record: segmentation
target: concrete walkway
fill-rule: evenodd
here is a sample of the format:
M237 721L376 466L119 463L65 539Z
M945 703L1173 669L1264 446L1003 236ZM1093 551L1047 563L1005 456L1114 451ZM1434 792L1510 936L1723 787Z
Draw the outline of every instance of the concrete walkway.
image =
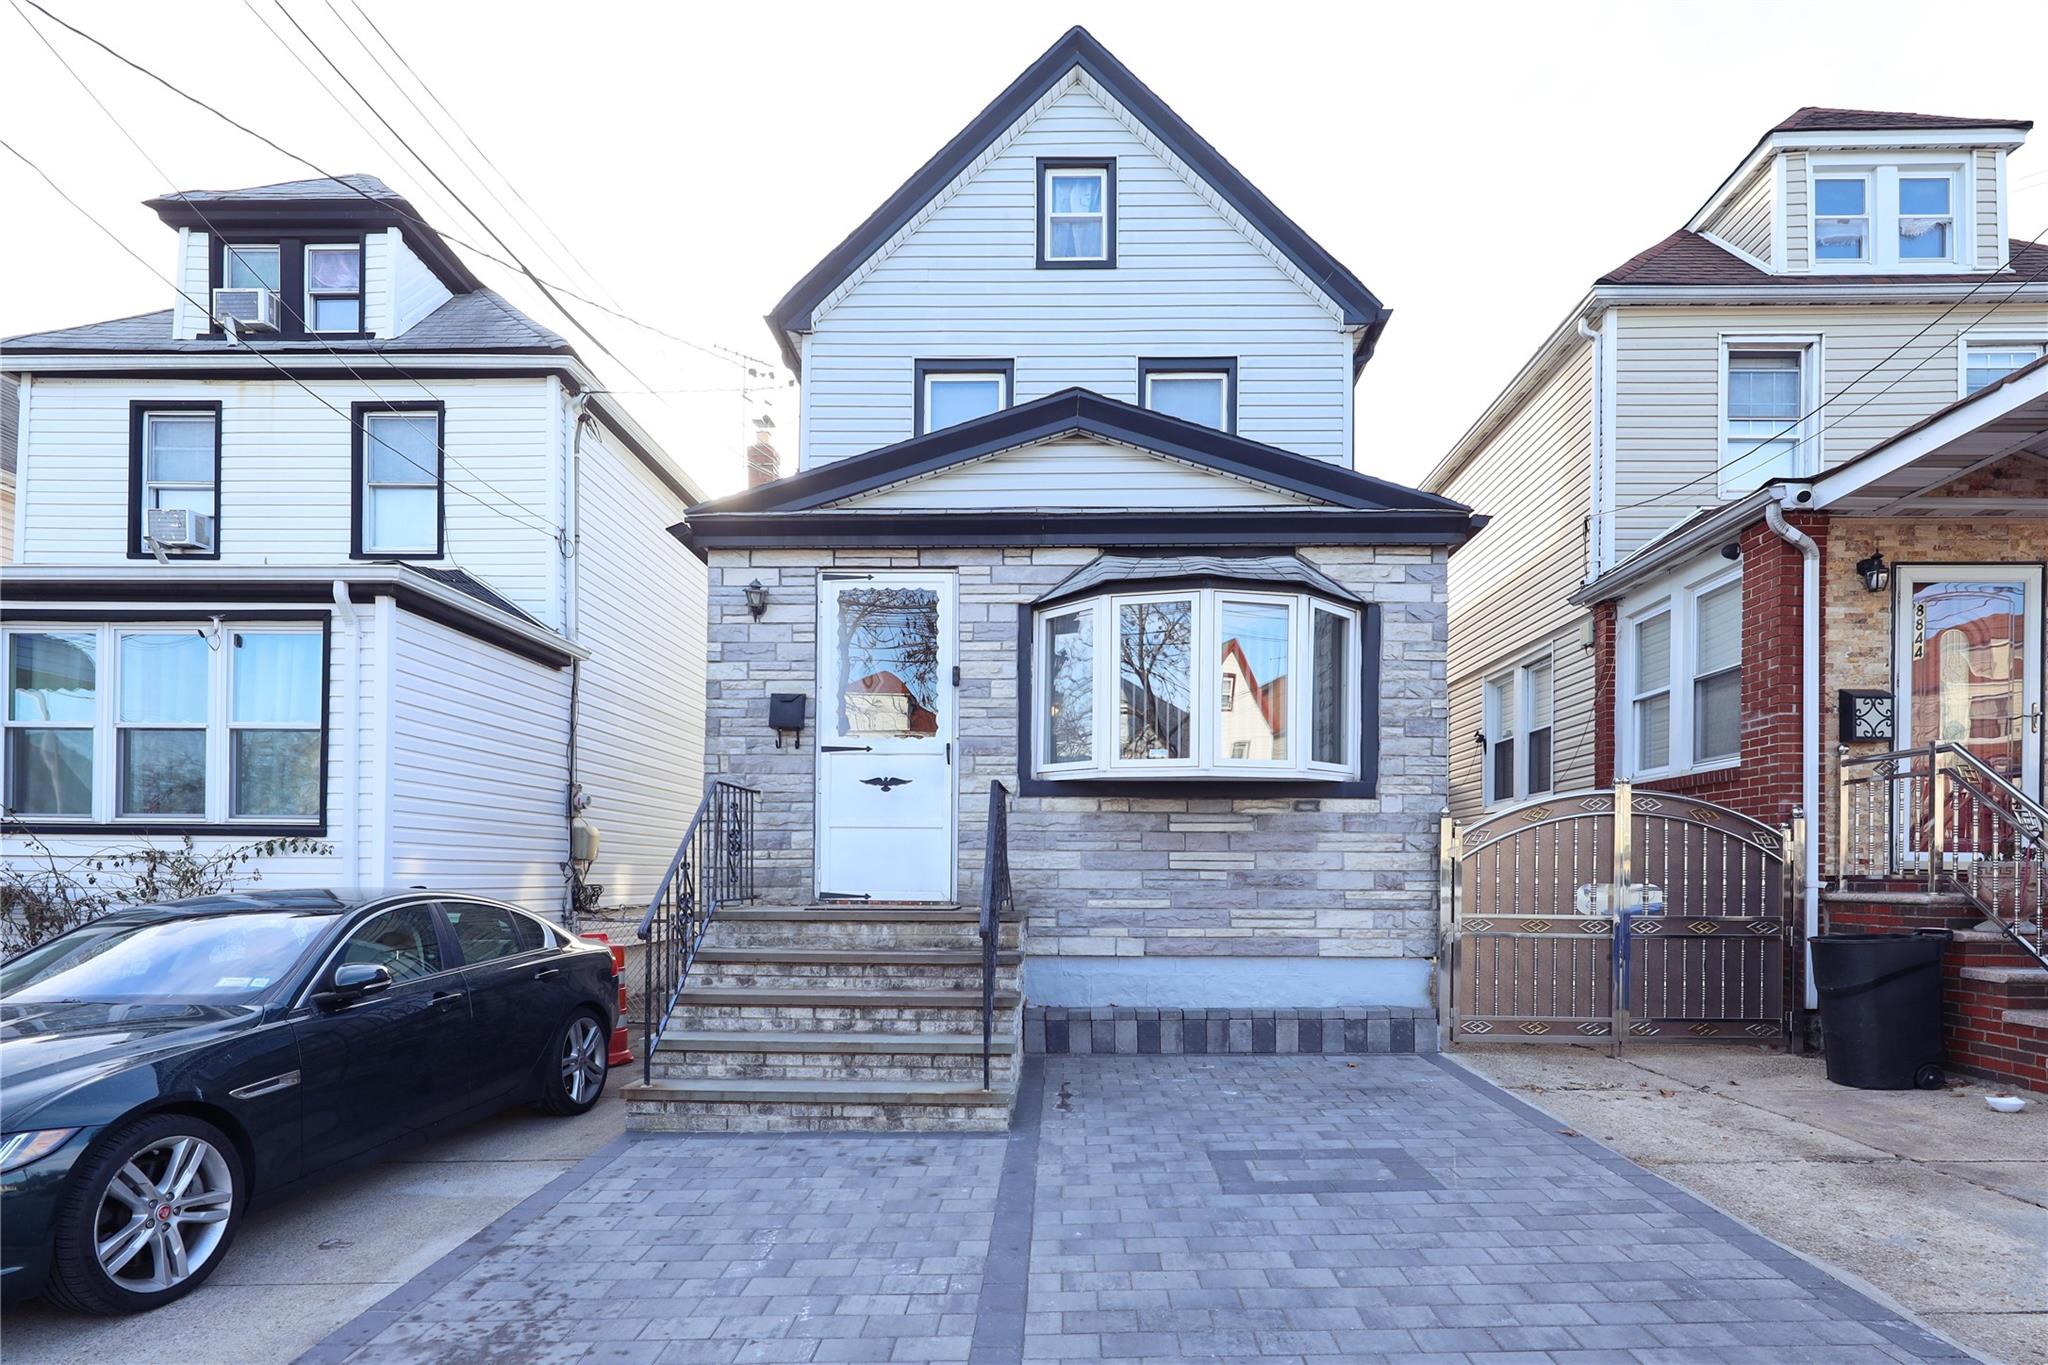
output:
M299 1197L253 1212L221 1267L199 1291L157 1312L133 1317L96 1318L68 1315L35 1301L9 1309L0 1332L0 1357L9 1365L105 1365L109 1362L178 1362L182 1365L264 1365L293 1358L394 1291L624 1131L624 1102L610 1095L588 1114L568 1120L515 1110L374 1167L316 1186Z
M1995 1088L1972 1081L1938 1092L1862 1092L1828 1084L1819 1058L1716 1046L1629 1047L1619 1062L1604 1049L1497 1045L1457 1049L1457 1058L1567 1123L1742 1218L1780 1242L1861 1278L1945 1333L1992 1358L2024 1365L2048 1365L2048 1101L2038 1096L2023 1115L1994 1114L1981 1100Z
M306 1362L542 1360L596 1362L1189 1360L1650 1363L1961 1360L1968 1357L1898 1314L1458 1066L1432 1057L1046 1058L1028 1066L1018 1122L1008 1136L651 1136L625 1139L577 1168L302 1358Z

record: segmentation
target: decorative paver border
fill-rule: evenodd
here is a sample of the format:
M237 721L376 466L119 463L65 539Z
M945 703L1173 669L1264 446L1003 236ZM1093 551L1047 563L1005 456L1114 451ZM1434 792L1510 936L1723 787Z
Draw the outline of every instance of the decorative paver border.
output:
M1314 1148L1205 1149L1225 1194L1323 1194L1413 1192L1443 1189L1442 1183L1428 1174L1420 1164L1395 1145ZM1252 1163L1300 1162L1341 1159L1376 1163L1391 1172L1387 1177L1259 1178L1250 1169Z

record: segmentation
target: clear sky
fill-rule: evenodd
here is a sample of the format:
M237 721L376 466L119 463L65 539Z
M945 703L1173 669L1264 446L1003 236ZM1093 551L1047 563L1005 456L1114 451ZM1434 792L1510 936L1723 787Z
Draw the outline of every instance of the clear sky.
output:
M1396 313L1358 392L1360 468L1413 481L1451 445L1596 276L1679 227L1772 123L1807 103L2048 121L2048 4L1979 9L1921 3L1477 4L1080 4L1062 8L922 4L650 4L424 0L284 0L292 16L454 191L445 190L350 93L272 0L43 0L43 4L327 171L379 174L454 238L489 246L484 230L452 202L458 193L539 272L699 346L775 358L762 314L803 273L1066 28L1083 22L1301 225L1359 274ZM39 18L36 22L160 167L154 169L55 61L10 5L0 16L0 132L160 271L169 273L175 239L139 201L169 189L226 188L314 174ZM634 412L713 492L738 486L750 410L774 415L784 451L794 450L794 394L779 367L747 368L572 302L569 307L624 359L612 363L510 271L471 257L481 276L569 338L618 391ZM63 204L17 161L0 152L9 276L0 287L0 336L167 308L171 289ZM2013 235L2026 239L2048 226L2048 146L2012 159ZM500 180L357 15L358 3L508 180Z

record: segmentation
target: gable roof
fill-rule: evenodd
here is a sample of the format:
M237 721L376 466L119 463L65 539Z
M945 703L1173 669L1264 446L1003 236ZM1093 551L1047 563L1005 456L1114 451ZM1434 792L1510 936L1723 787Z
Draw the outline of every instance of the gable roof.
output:
M1695 232L1679 230L1598 278L1596 285L1763 286L1810 288L1815 286L1940 284L1945 286L2003 280L2022 284L2048 278L2048 243L2010 242L2011 267L2000 271L1946 272L1939 275L1774 274L1763 270Z
M1462 503L1123 402L1080 388L1067 388L1045 397L699 505L671 532L701 555L712 545L867 543L873 533L899 544L990 544L1014 534L1031 543L1091 544L1460 543L1485 522ZM1298 493L1320 505L1300 508L1181 512L1129 512L974 510L891 512L844 510L840 504L876 489L1016 448L1076 435L1112 441L1194 466Z
M951 182L968 169L995 140L1076 66L1105 89L1173 153L1196 170L1215 191L1338 304L1348 325L1364 327L1357 346L1356 368L1368 360L1391 312L1359 279L1300 228L1086 30L1076 25L1063 35L783 296L767 316L786 364L798 371L801 363L789 334L810 330L814 310Z
M1976 128L2008 128L2031 130L2033 121L1996 118L1972 118L1914 113L1807 106L1796 110L1772 128L1770 132L1813 131L1855 131L1930 130Z

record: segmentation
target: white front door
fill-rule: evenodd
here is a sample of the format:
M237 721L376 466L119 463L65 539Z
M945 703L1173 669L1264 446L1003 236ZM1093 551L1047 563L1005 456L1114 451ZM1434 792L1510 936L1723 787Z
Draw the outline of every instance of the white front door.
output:
M1989 564L1902 565L1897 571L1897 701L1900 747L1912 748L1939 742L1958 744L2036 799L2041 795L2043 714L2043 569L2037 565Z
M865 897L878 901L947 901L955 895L955 798L952 761L956 730L956 580L950 573L877 571L821 572L818 623L817 890L821 897Z

